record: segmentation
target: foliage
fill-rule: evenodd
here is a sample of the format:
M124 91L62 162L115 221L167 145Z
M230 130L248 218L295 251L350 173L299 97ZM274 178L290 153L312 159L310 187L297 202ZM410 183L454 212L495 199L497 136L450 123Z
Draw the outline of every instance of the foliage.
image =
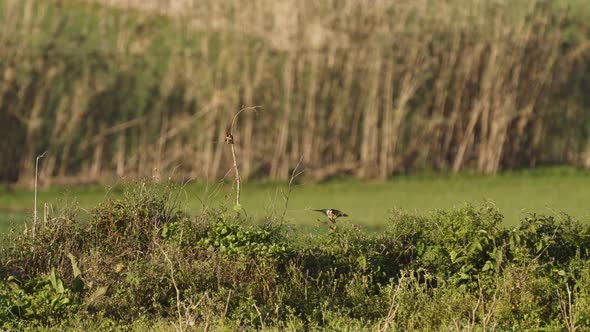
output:
M398 259L406 266L427 278L433 277L435 282L450 282L454 284L471 283L477 282L473 278L482 274L488 274L496 272L502 262L503 249L503 239L506 233L501 227L502 216L496 208L491 205L479 207L466 206L452 211L438 210L430 216L420 216L412 215L399 211L395 211L393 220L387 234L395 244L394 252L398 252Z
M526 261L532 259L536 259L542 262L550 262L552 265L561 266L568 264L573 258L581 258L586 259L590 257L590 230L587 225L576 220L567 215L553 216L544 216L533 214L524 219L521 225L512 230L510 238L511 247L514 248L513 253L515 260Z
M269 257L280 257L286 253L286 249L285 245L278 242L277 234L273 234L272 230L262 229L255 227L244 227L236 223L228 223L223 221L220 221L210 226L204 238L197 242L196 246L206 248L209 250L218 250L231 256L236 255L249 255Z
M108 199L95 209L88 230L91 236L98 241L109 241L98 245L108 247L116 243L127 242L127 244L119 247L127 250L135 245L137 250L143 251L149 248L152 240L156 234L161 233L161 236L166 237L170 235L178 221L186 217L173 204L173 185L169 183L161 188L156 186L147 186L144 181L125 193L122 198L114 200Z
M68 313L76 311L79 307L80 293L83 290L77 287L69 288L64 287L63 280L56 275L55 270L52 270L48 275L31 278L25 281L22 281L14 277L10 277L0 283L0 321L5 323L0 326L5 329L12 327L22 321L27 321L37 325L42 325L53 324L66 317Z
M509 229L502 226L502 214L490 203L479 206L466 205L450 210L436 210L424 216L393 209L386 232L371 234L345 222L338 223L334 229L312 236L289 232L287 227L270 223L263 226L251 226L249 218L227 209L208 209L193 217L177 208L169 189L140 183L115 200L108 198L97 209L90 220L80 221L74 213L52 218L47 226L39 229L34 240L30 233L15 235L11 245L0 252L0 319L6 328L44 328L51 330L174 329L174 325L196 329L216 326L220 329L321 330L466 330L479 329L558 330L567 326L587 327L590 322L590 259L587 251L590 225L565 216L529 215L519 225Z

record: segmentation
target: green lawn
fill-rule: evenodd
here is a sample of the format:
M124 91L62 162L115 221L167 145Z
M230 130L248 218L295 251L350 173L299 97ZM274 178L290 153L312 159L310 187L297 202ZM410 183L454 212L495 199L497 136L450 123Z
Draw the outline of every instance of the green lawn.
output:
M433 209L453 207L467 202L477 204L487 200L494 202L505 216L505 225L513 225L528 213L550 214L563 212L585 220L590 214L590 173L564 168L512 172L492 177L462 175L456 176L440 176L430 175L397 177L385 183L370 183L347 179L343 179L317 184L302 184L295 187L291 195L286 217L287 222L313 229L326 227L320 223L321 215L309 209L338 208L348 213L350 222L375 230L381 229L385 223L388 211L396 207L411 211L426 212ZM115 197L121 195L123 188L119 186L63 187L54 187L39 193L39 210L41 214L43 202L49 202L54 206L75 205L87 210L95 206L108 195ZM285 184L277 183L252 182L242 185L242 204L249 216L259 221L270 211L281 213L284 203L281 191L286 189ZM178 194L178 200L182 208L190 212L198 212L205 200L209 206L216 207L224 203L231 208L233 203L233 196L230 185L201 184L189 184ZM0 194L0 233L6 232L9 228L30 219L33 202L33 192L25 190L2 190Z

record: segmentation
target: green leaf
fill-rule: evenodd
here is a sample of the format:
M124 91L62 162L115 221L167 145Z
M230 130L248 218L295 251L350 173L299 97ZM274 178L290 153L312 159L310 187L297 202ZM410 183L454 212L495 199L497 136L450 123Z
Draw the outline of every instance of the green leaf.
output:
M67 255L71 262L73 271L74 278L75 278L81 275L81 272L78 266L78 264L76 259L72 253L68 253L68 255Z
M458 254L457 252L453 250L453 251L450 252L451 263L452 262L454 263L456 258Z
M55 272L55 268L53 268L50 273L49 275L49 279L53 289L59 294L63 294L65 291L65 289L63 285L63 281L58 277L56 276Z
M359 265L360 268L364 270L365 269L367 268L367 262L366 257L362 256L361 256L356 259L358 260L356 260Z
M471 251L474 252L478 252L483 250L483 248L480 241L479 240L475 240L472 245L471 247Z
M63 294L65 291L64 284L63 286L63 281L59 278L57 278L57 286L56 290L59 294Z
M93 304L105 295L106 295L108 288L108 286L100 286L102 287L98 287L88 298L87 303L89 304Z
M83 292L85 287L85 283L84 282L80 276L77 276L73 279L72 284L72 291L79 293Z
M54 290L57 289L57 279L55 274L55 270L53 267L49 275L49 280Z
M494 267L492 262L488 260L484 265L482 269L483 272L484 270L484 272L489 270L493 268Z

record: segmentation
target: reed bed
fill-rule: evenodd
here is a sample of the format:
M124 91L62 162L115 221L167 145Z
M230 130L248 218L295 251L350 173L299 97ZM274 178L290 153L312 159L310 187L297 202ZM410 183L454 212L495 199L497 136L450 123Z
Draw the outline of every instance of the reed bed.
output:
M489 175L505 169L560 163L590 168L590 100L586 93L590 87L590 6L582 1L430 1L341 0L337 1L262 0L146 1L1 0L0 5L0 127L4 137L0 142L0 181L30 184L35 157L48 150L40 169L44 183L106 181L115 177L157 176L172 172L188 178L219 179L231 172L231 155L222 140L234 113L244 106L260 106L260 112L240 115L234 133L242 178L264 177L285 180L302 157L308 179L319 180L336 175L350 175L367 179L384 179L396 174L425 169L443 172L475 171Z

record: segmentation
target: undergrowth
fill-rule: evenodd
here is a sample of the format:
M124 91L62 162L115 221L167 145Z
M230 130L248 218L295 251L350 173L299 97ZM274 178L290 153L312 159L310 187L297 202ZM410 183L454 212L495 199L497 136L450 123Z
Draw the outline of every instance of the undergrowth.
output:
M180 209L172 189L141 184L132 187L119 199L108 198L94 209L90 220L82 222L73 209L57 213L33 235L31 231L9 235L0 255L0 330L201 330L215 328L219 330L420 330L583 330L590 327L590 226L564 215L552 216L529 215L515 228L502 228L503 215L491 204L436 211L422 216L396 209L390 213L387 230L381 234L369 234L346 223L339 224L333 231L314 236L296 235L284 225L270 221L262 226L253 226L249 218L230 209L208 208L195 216Z

